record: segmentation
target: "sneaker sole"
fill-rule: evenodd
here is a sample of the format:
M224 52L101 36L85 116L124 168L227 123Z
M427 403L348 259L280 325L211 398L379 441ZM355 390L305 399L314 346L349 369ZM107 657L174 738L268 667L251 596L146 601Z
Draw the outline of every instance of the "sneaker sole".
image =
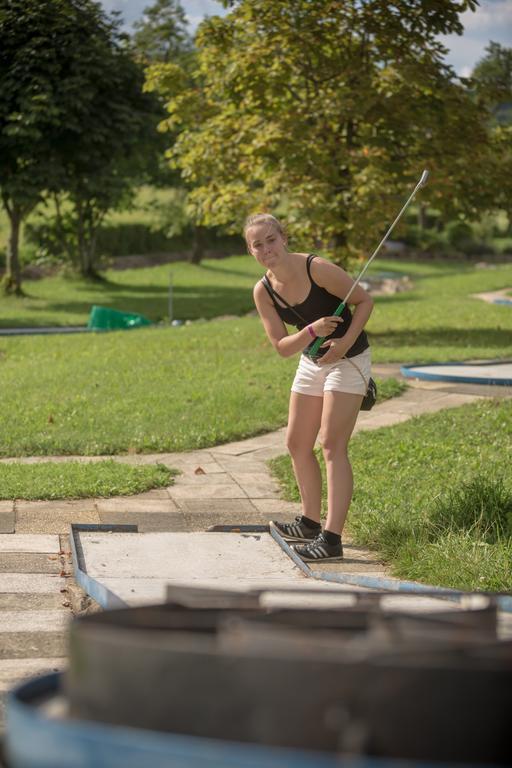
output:
M312 558L305 556L301 555L297 552L295 553L305 562L319 563L328 562L342 562L344 558L343 559L343 555L332 556L319 558Z

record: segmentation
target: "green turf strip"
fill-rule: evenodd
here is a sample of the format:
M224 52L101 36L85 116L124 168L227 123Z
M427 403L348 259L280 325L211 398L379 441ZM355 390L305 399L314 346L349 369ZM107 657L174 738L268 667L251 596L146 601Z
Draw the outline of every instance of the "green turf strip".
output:
M395 576L453 588L500 591L512 589L512 477L510 471L512 451L512 401L495 401L482 402L419 417L398 425L360 433L352 439L350 452L355 478L355 492L348 520L348 529L355 542L377 550L388 561ZM286 498L299 500L288 457L281 457L272 462L274 472L283 485Z
M0 463L0 499L24 499L28 500L85 498L92 497L106 497L137 494L155 488L166 487L172 484L176 472L161 464L154 465L132 466L110 460L92 462L79 462L75 461L63 462L19 463L21 462Z

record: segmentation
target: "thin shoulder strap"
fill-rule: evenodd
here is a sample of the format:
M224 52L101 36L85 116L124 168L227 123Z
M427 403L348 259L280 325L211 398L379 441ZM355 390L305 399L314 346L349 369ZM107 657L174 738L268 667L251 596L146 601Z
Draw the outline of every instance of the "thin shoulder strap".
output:
M309 278L312 283L313 279L311 275L311 264L313 260L316 256L316 254L309 254L307 258L306 266L307 268L307 273Z
M282 304L296 315L302 323L306 323L303 317L273 288L266 274L261 281L269 294L274 303L277 304L277 298Z

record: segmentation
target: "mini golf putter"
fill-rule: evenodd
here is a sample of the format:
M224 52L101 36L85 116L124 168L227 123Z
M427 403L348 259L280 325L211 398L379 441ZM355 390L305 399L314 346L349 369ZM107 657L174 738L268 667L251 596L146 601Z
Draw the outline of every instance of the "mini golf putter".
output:
M391 233L396 224L399 220L419 189L425 186L427 182L429 174L428 170L424 170L419 180L412 193L391 225L385 235L368 261L361 271L344 300L339 305L332 315L341 316L350 296L371 263ZM326 337L318 337L312 344L307 354L310 359L315 360L318 356L319 349L325 341Z

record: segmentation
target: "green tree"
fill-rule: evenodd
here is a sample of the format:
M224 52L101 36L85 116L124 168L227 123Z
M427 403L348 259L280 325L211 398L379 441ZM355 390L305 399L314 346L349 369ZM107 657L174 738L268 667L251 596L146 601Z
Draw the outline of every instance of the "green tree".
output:
M154 4L145 8L142 19L134 24L134 33L131 39L131 45L137 60L145 67L161 62L168 63L178 63L186 68L194 56L193 41L188 29L188 22L179 0L157 0ZM165 152L169 144L169 137L160 132L155 135L156 146L151 161L147 168L148 180L151 184L162 187L179 185L179 175L176 169L171 169L165 158ZM160 97L160 121L165 118L165 106L164 99Z
M145 8L142 19L133 25L135 32L132 39L135 50L143 59L147 63L175 61L192 49L192 40L188 30L188 23L183 8L178 0L157 0L154 4Z
M198 214L196 207L189 204L189 196L193 188L193 182L189 177L185 169L181 168L174 155L174 146L180 135L195 131L200 122L204 119L209 109L203 86L203 79L198 68L197 52L192 50L174 62L155 62L146 69L146 91L158 94L170 114L159 124L167 149L165 153L166 162L174 171L180 173L180 185L184 195L183 199L185 216L191 224L193 241L189 259L191 263L197 264L201 262L206 248L207 230L202 219Z
M119 32L119 23L105 15L98 4L89 0L0 0L0 185L3 203L11 223L4 288L15 293L22 292L18 253L19 233L22 220L45 195L66 192L72 203L80 269L85 276L93 274L95 232L106 210L120 200L134 174L139 172L146 138L155 131L157 117L154 98L142 92L143 73L126 48L126 40Z
M512 123L512 49L503 47L498 43L491 41L486 50L486 54L476 65L471 75L471 84L478 98L490 111L495 121L502 124Z
M467 146L472 144L474 167L479 169L489 146L481 110L444 60L446 52L437 35L463 32L458 14L477 5L473 0L448 1L440 4L437 0L404 0L391 4L383 0L323 0L276 3L272 0L225 2L233 8L225 18L213 17L202 24L197 35L198 64L188 83L175 68L154 70L152 84L167 97L169 115L164 127L185 126L168 154L192 188L188 201L198 221L238 229L244 216L255 209L283 211L292 233L329 248L338 260L368 249L405 194L405 187L414 183L425 166L431 169L434 183L425 193L440 206L470 211L478 202L476 177L468 181Z

